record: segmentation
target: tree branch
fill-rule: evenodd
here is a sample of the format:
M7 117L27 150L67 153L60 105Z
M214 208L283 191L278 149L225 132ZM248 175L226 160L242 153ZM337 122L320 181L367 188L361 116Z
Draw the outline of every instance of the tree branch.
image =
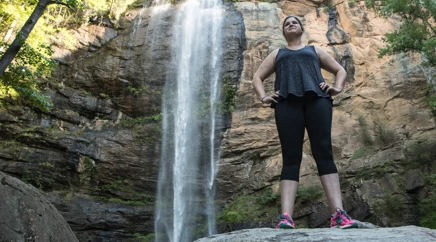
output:
M75 9L68 4L64 2L61 0L52 0L49 4L49 5L53 4L57 4L65 6L71 10L76 11L76 9Z

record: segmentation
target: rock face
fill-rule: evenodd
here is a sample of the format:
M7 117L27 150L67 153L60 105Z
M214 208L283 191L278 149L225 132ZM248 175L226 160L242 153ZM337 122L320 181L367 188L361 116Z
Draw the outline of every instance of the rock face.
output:
M408 226L406 227L367 229L351 229L347 230L333 229L308 229L286 230L269 229L265 228L259 229L252 229L236 231L225 234L220 234L197 240L195 242L231 242L235 241L242 242L270 242L275 241L279 242L296 241L344 241L342 242L351 241L364 242L368 241L393 242L401 241L426 242L434 241L436 238L436 231L425 228L422 228L414 226Z
M78 241L73 232L63 217L59 213L55 207L35 188L22 182L18 179L0 172L0 195L2 198L0 202L0 209L2 214L0 217L0 241L54 241L58 241L73 242Z
M232 115L232 127L225 133L221 148L222 159L219 166L217 199L227 202L227 215L245 213L236 208L243 197L261 201L265 194L276 199L271 210L263 209L266 205L259 206L259 220L251 218L243 222L240 217L225 217L220 231L265 226L273 226L281 209L277 196L281 166L281 149L274 121L274 110L260 103L254 93L251 81L259 65L274 49L283 47L286 43L282 35L281 24L286 15L298 15L306 29L303 38L304 44L320 46L333 56L346 70L348 74L344 91L334 98L334 108L332 132L333 154L340 173L345 208L352 217L385 226L411 224L418 224L418 201L426 196L425 180L415 177L427 177L435 170L436 156L429 154L430 159L421 163L418 158L422 153L433 153L422 147L411 152L414 143L421 140L432 140L436 137L435 120L425 105L424 87L434 79L435 69L420 66L422 58L416 54L377 58L378 49L384 46L381 38L385 33L393 31L398 24L397 20L377 18L373 11L365 8L362 1L355 3L348 1L330 1L334 9L322 5L322 1L281 1L276 4L266 3L239 2L234 4L243 16L247 39L247 49L244 53L244 65L236 100L237 105ZM321 194L298 203L294 215L296 222L309 227L328 226L329 212L326 198ZM303 159L300 175L301 192L322 190L310 148L310 143L306 135L303 150ZM271 95L274 85L274 74L264 82L266 93ZM335 78L329 73L323 72L326 83L333 83ZM388 207L396 207L397 211L390 214ZM272 188L273 194L267 193Z

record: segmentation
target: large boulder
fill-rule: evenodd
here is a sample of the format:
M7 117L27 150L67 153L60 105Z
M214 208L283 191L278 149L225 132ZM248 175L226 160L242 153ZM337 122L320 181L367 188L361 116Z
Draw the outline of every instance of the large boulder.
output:
M22 182L18 179L0 172L0 198L0 208L2 215L0 218L0 241L55 241L61 241L65 242L74 241L78 241L70 227L54 206L35 188Z
M276 242L293 241L359 241L363 242L370 241L381 241L385 242L404 241L415 242L434 241L436 236L436 230L431 230L426 228L422 228L414 226L405 226L407 227L387 228L365 229L352 229L348 230L332 229L308 229L286 230L281 230L266 228L235 231L230 233L215 235L195 241L198 242L231 242L235 241L244 242L265 242L274 241Z

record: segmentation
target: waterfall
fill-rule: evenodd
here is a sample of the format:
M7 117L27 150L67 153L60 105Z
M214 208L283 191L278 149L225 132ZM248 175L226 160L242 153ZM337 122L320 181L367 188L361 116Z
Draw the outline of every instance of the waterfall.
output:
M160 162L156 205L155 222L156 241L192 241L196 236L203 235L201 230L207 231L208 235L216 233L214 195L215 197L215 179L218 155L215 136L215 126L221 87L220 83L221 41L221 32L223 17L223 10L220 0L188 0L179 7L173 23L172 34L172 66L167 71L167 78L163 96L162 147L162 153Z

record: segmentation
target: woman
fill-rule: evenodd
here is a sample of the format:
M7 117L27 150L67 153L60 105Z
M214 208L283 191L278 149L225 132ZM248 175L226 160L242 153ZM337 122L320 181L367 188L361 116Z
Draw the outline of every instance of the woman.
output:
M343 67L321 48L314 46L306 46L302 44L302 35L304 31L304 27L299 19L294 16L288 16L283 23L282 30L287 42L286 48L274 50L262 63L253 78L253 85L258 98L263 104L270 104L275 110L275 119L282 148L283 164L280 180L282 214L277 228L295 228L292 218L299 179L299 173L302 156L302 151L305 127L307 129L314 158L316 162L321 182L326 193L332 214L330 227L349 228L357 227L356 223L347 215L343 208L338 172L333 159L331 143L332 101L331 96L339 94L343 89L346 73ZM274 72L276 72L275 93L266 96L263 85L263 81ZM335 87L326 84L321 74L321 67L336 76Z

